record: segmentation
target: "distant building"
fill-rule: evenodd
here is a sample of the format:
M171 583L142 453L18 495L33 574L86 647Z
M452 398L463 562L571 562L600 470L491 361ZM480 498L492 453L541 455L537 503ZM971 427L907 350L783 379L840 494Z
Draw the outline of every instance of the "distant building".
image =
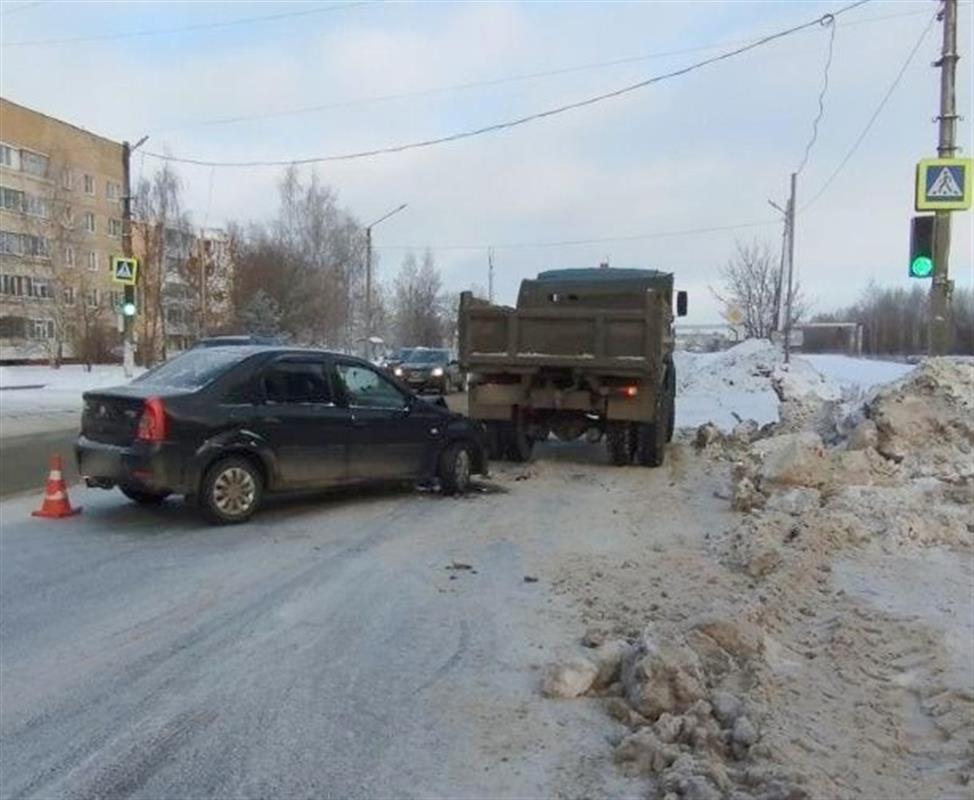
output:
M159 226L137 219L133 225L133 249L143 266L139 289L139 312L135 329L137 353L142 364L168 358L192 346L201 337L214 332L224 332L231 318L231 288L233 273L229 236L222 229L210 228L199 230L187 224Z
M115 326L120 293L110 277L110 256L121 255L123 170L122 145L78 127L0 98L0 362L36 361L69 358L110 359L119 341Z

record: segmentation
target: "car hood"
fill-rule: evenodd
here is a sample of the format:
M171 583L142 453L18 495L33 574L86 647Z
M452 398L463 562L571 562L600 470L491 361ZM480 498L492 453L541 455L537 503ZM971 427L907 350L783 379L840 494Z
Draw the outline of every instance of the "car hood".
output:
M418 370L431 370L438 367L445 369L448 365L445 363L436 363L424 362L420 363L412 362L403 362L398 365L403 369Z

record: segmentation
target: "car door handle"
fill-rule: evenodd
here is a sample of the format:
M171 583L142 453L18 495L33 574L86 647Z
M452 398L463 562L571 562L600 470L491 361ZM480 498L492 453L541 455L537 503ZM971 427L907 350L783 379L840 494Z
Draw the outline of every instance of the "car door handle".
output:
M265 423L278 424L282 422L281 418L274 416L261 416L260 421Z

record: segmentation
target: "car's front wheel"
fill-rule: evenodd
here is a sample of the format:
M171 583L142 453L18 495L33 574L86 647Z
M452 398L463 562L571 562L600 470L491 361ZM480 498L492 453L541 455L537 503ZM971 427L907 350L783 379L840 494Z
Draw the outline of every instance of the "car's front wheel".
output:
M462 442L455 442L447 447L440 457L439 474L440 483L442 492L447 495L463 494L468 490L470 483L472 464L471 454L468 445Z
M262 499L263 481L261 473L252 462L245 458L231 456L217 461L210 467L205 476L197 499L201 509L209 521L215 524L232 524L244 522L252 516L258 508Z

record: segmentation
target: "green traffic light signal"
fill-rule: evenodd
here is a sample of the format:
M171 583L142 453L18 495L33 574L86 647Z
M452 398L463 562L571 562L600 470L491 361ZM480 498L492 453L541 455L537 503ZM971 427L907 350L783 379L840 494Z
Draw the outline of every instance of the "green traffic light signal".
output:
M122 315L129 317L134 316L136 312L136 307L134 303L130 302L125 302L122 307Z
M910 270L910 277L919 278L926 278L932 275L934 268L933 259L927 256L918 256L911 261Z
M909 278L931 278L935 269L934 257L935 217L931 215L912 217L911 224Z

